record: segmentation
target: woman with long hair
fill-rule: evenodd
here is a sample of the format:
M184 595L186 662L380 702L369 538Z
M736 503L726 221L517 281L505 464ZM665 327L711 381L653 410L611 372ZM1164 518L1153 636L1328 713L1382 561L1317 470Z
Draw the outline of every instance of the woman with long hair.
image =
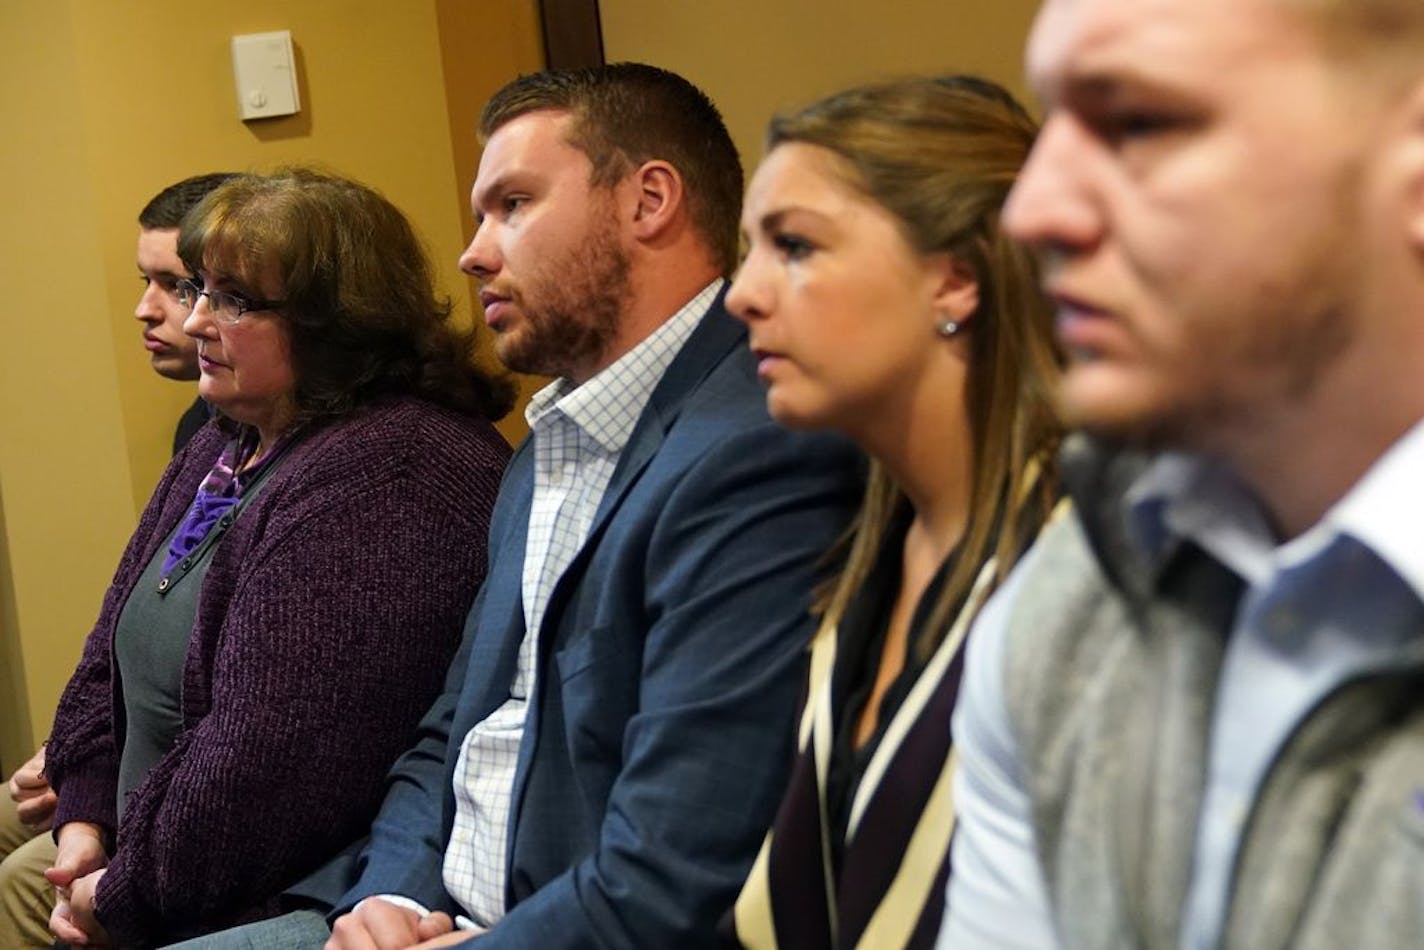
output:
M767 152L749 187L742 222L750 249L728 295L728 308L747 324L772 416L789 427L839 430L861 445L872 463L861 512L841 553L844 567L820 600L824 620L812 646L810 682L800 730L800 751L782 807L732 914L737 939L748 946L831 947L928 945L939 928L953 819L949 785L954 760L949 726L969 620L1046 522L1057 498L1053 463L1060 430L1050 398L1060 365L1033 258L999 230L999 211L1035 136L1035 125L1006 91L982 79L914 79L850 89L770 123Z

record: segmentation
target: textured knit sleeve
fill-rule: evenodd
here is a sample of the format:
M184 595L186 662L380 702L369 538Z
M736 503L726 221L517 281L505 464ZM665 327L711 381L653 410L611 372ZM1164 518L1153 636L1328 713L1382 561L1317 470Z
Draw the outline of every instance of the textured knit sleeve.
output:
M116 853L95 895L97 917L113 937L132 943L208 931L270 911L273 896L364 832L381 800L383 777L439 688L485 566L488 519L508 449L489 426L408 404L324 438L316 449L289 458L216 551L201 593L197 624L184 679L184 732L127 802Z
M87 638L78 665L61 696L46 753L46 775L59 794L56 827L71 821L90 821L102 826L112 851L116 809L118 758L112 719L114 697L111 676L112 635L123 605L149 558L187 506L203 474L208 471L221 448L225 437L214 428L172 461L140 518L140 524L128 543L104 598L98 619Z

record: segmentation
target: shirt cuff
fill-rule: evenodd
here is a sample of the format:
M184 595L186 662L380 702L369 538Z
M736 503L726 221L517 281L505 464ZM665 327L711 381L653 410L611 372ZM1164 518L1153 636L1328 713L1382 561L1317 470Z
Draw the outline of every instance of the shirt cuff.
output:
M364 904L372 900L382 900L401 908L413 911L423 917L428 916L432 911L416 900L398 894L378 894L369 896L356 904L352 911L357 910Z
M429 915L431 911L418 901L402 895L392 894L378 894L369 896L356 904L352 911L358 909L363 904L371 900L382 900L404 909L410 910L424 917ZM454 919L456 930L483 933L487 928L483 927L464 915L457 915Z

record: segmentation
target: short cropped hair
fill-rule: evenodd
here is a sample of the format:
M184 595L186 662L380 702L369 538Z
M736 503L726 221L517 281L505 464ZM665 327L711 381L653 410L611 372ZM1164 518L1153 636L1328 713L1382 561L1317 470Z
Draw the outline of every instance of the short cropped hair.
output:
M386 395L412 394L469 414L497 420L509 411L514 391L506 377L486 374L474 365L474 333L451 325L451 302L435 295L430 260L406 217L388 200L364 184L309 168L295 167L264 175L239 175L213 191L184 220L179 237L178 252L192 273L222 273L260 298L265 276L278 279L283 304L275 310L289 330L299 420L336 417Z
M743 186L742 168L734 144L714 103L692 83L670 71L640 63L621 63L595 67L546 71L520 77L499 90L484 108L478 129L483 142L502 126L526 114L541 110L568 111L574 119L568 142L588 156L593 167L593 183L609 187L648 160L662 159L673 165L682 176L693 223L725 275L735 270L738 254L738 224Z
M175 229L180 226L185 215L213 190L236 176L233 172L219 172L190 177L168 186L154 196L139 213L138 222L142 229Z

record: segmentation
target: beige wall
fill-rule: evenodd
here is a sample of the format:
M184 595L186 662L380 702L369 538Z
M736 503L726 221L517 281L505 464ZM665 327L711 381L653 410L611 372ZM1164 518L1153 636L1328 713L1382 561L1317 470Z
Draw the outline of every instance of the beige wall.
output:
M845 85L909 73L972 72L996 79L1022 96L1022 45L1038 0L888 0L876 4L820 0L702 0L693 3L662 0L599 0L607 60L641 60L678 71L702 87L721 108L749 171L760 157L764 123L775 111L787 110Z
M193 396L192 387L161 380L151 372L132 313L139 289L134 262L137 211L158 189L189 174L223 169L260 171L286 162L315 162L378 187L414 220L466 320L470 310L469 284L454 267L464 239L460 205L468 191L473 134L452 135L451 100L479 102L518 70L539 67L531 0L481 0L463 5L484 15L459 15L460 0L5 0L0 5L0 82L7 147L0 152L6 199L0 207L0 317L6 333L0 356L0 527L0 760L10 767L48 731L52 710L136 516L167 461L174 421ZM297 116L244 125L237 117L229 45L231 35L279 29L293 32L303 109Z
M0 236L0 315L5 331L0 353L0 504L4 518L7 577L0 579L0 630L7 676L0 699L0 757L8 767L17 764L49 726L49 710L69 670L134 517L130 470L111 329L109 267L97 205L108 182L91 178L87 137L80 118L86 93L80 80L75 27L68 4L40 2L0 3L0 88L6 90L5 116L7 147L0 151L0 177L6 192Z

